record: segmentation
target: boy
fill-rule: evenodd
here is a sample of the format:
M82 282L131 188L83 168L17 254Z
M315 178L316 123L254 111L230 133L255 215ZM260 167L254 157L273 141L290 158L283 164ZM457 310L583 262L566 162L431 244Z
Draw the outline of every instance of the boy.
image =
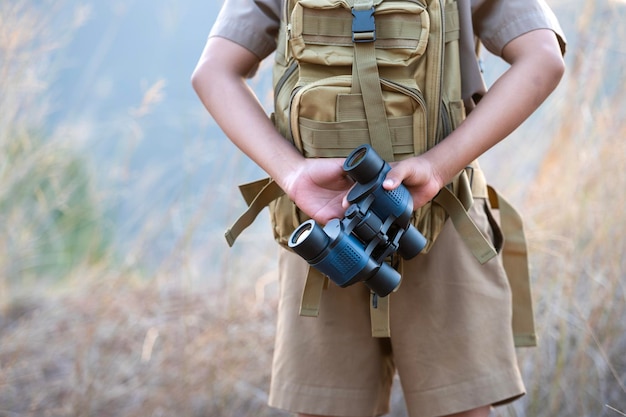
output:
M481 265L472 258L449 221L429 253L404 263L402 287L394 294L390 309L391 338L371 338L368 290L361 284L342 289L332 285L324 292L317 320L297 315L307 269L306 261L282 248L279 257L281 294L269 405L295 412L302 416L370 416L388 413L390 385L395 371L399 373L409 414L413 417L456 416L487 417L492 405L506 403L525 394L517 365L511 330L511 295L500 257ZM458 0L461 25L463 91L468 117L446 139L422 154L392 164L383 187L392 190L402 182L412 193L414 207L421 207L466 166L517 128L544 100L557 85L563 73L564 38L555 17L542 0ZM333 218L341 218L346 207L345 196L352 184L343 173L341 158L304 158L275 128L244 80L254 73L260 62L274 50L281 13L281 0L226 0L191 79L198 96L227 136L275 180L303 212L322 224ZM475 60L466 58L473 53L474 34L493 52L511 65L486 93ZM492 233L488 215L488 202L477 198L469 213L486 237Z

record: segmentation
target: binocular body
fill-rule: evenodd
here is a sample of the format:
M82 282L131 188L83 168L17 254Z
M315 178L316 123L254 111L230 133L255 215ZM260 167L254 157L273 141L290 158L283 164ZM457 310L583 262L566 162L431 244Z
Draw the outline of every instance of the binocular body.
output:
M393 190L386 190L381 186L391 167L368 145L362 145L351 152L344 162L343 170L356 182L346 198L350 204L342 219L332 219L323 228L312 219L302 223L292 234L289 239L289 247L308 262L312 266L327 276L340 287L345 287L362 281L378 296L384 297L397 288L402 276L385 260L397 251L404 259L410 259L417 255L426 245L426 240L411 223L411 218L413 209L412 198L408 190L402 185Z

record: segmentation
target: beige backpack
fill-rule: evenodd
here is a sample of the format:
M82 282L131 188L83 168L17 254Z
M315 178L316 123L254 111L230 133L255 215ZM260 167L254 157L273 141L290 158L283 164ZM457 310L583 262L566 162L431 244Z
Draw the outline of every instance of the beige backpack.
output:
M306 157L345 157L357 146L368 142L384 160L393 161L420 154L434 146L458 126L465 116L462 98L459 53L459 19L456 0L285 0L273 72L275 108L272 118L278 131ZM506 231L517 241L515 251L523 255L512 270L507 272L524 313L516 306L516 329L518 345L534 345L534 331L524 236L519 215L487 185L478 164L474 162L464 170L430 202L415 211L413 223L428 240L424 253L428 252L449 217L478 261L483 263L497 255L497 251L476 227L467 212L475 197L490 198L494 209L500 208ZM262 208L269 205L275 239L285 247L292 232L307 218L270 178L239 187L250 208L225 235L231 246L238 234L251 223ZM327 280L311 267L303 295L301 315L318 315L319 301ZM374 336L389 336L387 299L372 309L372 331ZM508 254L509 235L502 251Z

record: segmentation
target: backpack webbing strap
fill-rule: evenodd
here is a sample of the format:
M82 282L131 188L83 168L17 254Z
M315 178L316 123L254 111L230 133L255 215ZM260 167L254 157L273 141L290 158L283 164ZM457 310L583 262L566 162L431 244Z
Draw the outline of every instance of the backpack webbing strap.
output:
M537 340L535 330L528 261L527 245L521 217L509 202L505 199L492 187L488 186L489 201L493 209L500 210L500 226L505 237L502 251L503 263L511 289L513 302L513 315L512 324L515 341L515 345L519 347L537 346Z
M324 290L328 287L329 281L327 277L317 270L309 266L302 296L299 314L305 317L318 317L320 308L321 298ZM385 297L376 297L375 300L373 292L370 296L370 312L372 337L390 337L389 312L389 296Z
M372 0L355 0L352 12L354 17L353 22L354 64L352 87L352 93L361 93L366 116L371 145L382 158L387 161L393 161L394 157L390 130L383 98L377 63L375 45L376 36L374 20L374 6Z
M242 195L248 206L246 210L236 221L231 227L226 230L225 237L230 247L232 247L236 239L244 229L250 226L257 216L270 202L284 194L284 192L272 178L266 178L250 183L244 184L239 187Z
M328 287L328 278L316 269L308 266L306 281L302 296L299 315L309 317L317 317L319 313L320 304L323 290Z
M389 311L390 295L383 297L377 297L373 292L370 296L370 316L372 337L390 337Z
M468 214L467 209L454 193L447 187L443 187L433 201L445 209L459 234L474 256L482 265L497 255L496 249L493 246L482 233Z
M427 148L429 149L435 146L437 141L437 129L439 125L439 121L441 106L442 93L441 89L442 85L442 76L444 68L445 34L444 22L440 20L444 12L442 9L442 0L436 1L437 0L429 1L428 12L431 17L430 22L430 35L428 41L428 47L426 51L427 74L422 91L428 107L427 112L428 117L427 124Z

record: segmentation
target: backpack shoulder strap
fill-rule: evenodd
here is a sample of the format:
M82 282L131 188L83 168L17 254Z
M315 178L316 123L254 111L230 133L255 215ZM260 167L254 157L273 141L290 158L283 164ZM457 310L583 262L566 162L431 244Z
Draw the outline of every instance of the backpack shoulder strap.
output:
M361 93L365 110L370 139L373 147L384 160L393 162L394 156L392 145L391 134L384 104L374 43L376 36L374 17L374 0L354 0L353 11L352 35L354 46L354 62L352 75L353 79L352 85L353 93Z

